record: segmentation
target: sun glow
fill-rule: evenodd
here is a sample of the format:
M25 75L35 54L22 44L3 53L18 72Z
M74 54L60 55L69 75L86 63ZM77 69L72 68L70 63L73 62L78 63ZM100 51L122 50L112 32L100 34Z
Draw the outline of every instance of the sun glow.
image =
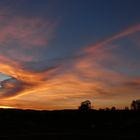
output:
M15 107L7 106L0 106L0 108L8 109L9 108L13 108Z

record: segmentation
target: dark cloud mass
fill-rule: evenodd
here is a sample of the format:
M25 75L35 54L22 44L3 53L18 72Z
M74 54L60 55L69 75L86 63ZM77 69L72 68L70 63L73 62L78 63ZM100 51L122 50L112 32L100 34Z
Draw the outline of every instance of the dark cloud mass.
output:
M9 78L11 79L7 79L1 82L0 85L1 83L0 94L0 98L7 98L15 96L19 93L26 89L26 87L27 89L29 85L26 83L22 83L24 82L18 81L18 80L14 78Z
M135 80L135 82L133 79L132 81L128 81L124 83L124 85L130 88L136 89L140 89L140 79L139 81Z

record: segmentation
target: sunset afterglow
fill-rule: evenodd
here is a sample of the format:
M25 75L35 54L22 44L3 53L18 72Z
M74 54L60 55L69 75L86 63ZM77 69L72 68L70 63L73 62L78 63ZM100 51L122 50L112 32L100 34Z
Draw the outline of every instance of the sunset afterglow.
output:
M93 103L95 108L101 108L115 106L118 108L122 108L130 105L131 101L140 97L140 42L140 10L139 6L140 2L137 0L123 1L119 0L119 1L108 0L104 1L99 0L84 0L66 1L62 0L58 1L52 0L14 0L12 1L7 0L3 1L0 1L0 86L0 108L4 108L41 109L46 109L50 110L57 109L73 109L77 108L83 100L89 100Z
M11 108L12 108L14 107L6 106L0 106L0 108L6 109Z

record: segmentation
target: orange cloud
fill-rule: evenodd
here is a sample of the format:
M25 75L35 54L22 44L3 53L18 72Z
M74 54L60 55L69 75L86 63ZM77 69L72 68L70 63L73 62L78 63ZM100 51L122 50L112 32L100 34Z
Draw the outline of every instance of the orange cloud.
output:
M3 98L13 97L15 96L29 93L35 89L39 89L45 85L47 84L45 83L50 77L52 78L54 76L55 72L58 67L57 66L51 67L47 69L43 72L34 72L27 70L23 68L22 69L22 64L13 62L13 61L9 59L2 56L1 57L0 68L0 72L4 74L13 77L9 79L1 82L1 86L2 86L0 91L1 93L0 97ZM53 72L53 76L52 74Z

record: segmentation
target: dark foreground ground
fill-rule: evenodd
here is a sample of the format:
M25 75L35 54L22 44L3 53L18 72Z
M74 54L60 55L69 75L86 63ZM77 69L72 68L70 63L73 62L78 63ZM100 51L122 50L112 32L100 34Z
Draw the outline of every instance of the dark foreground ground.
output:
M59 140L66 139L64 140L71 139L71 140L75 139L79 140L82 139L88 140L89 139L94 140L98 139L125 140L136 140L134 139L140 140L140 111L121 111L123 110L117 111L98 111L94 110L86 111L74 110L52 111L38 111L28 110L6 109L0 109L0 140L9 139L25 139L38 139L42 140L47 139L61 139Z

